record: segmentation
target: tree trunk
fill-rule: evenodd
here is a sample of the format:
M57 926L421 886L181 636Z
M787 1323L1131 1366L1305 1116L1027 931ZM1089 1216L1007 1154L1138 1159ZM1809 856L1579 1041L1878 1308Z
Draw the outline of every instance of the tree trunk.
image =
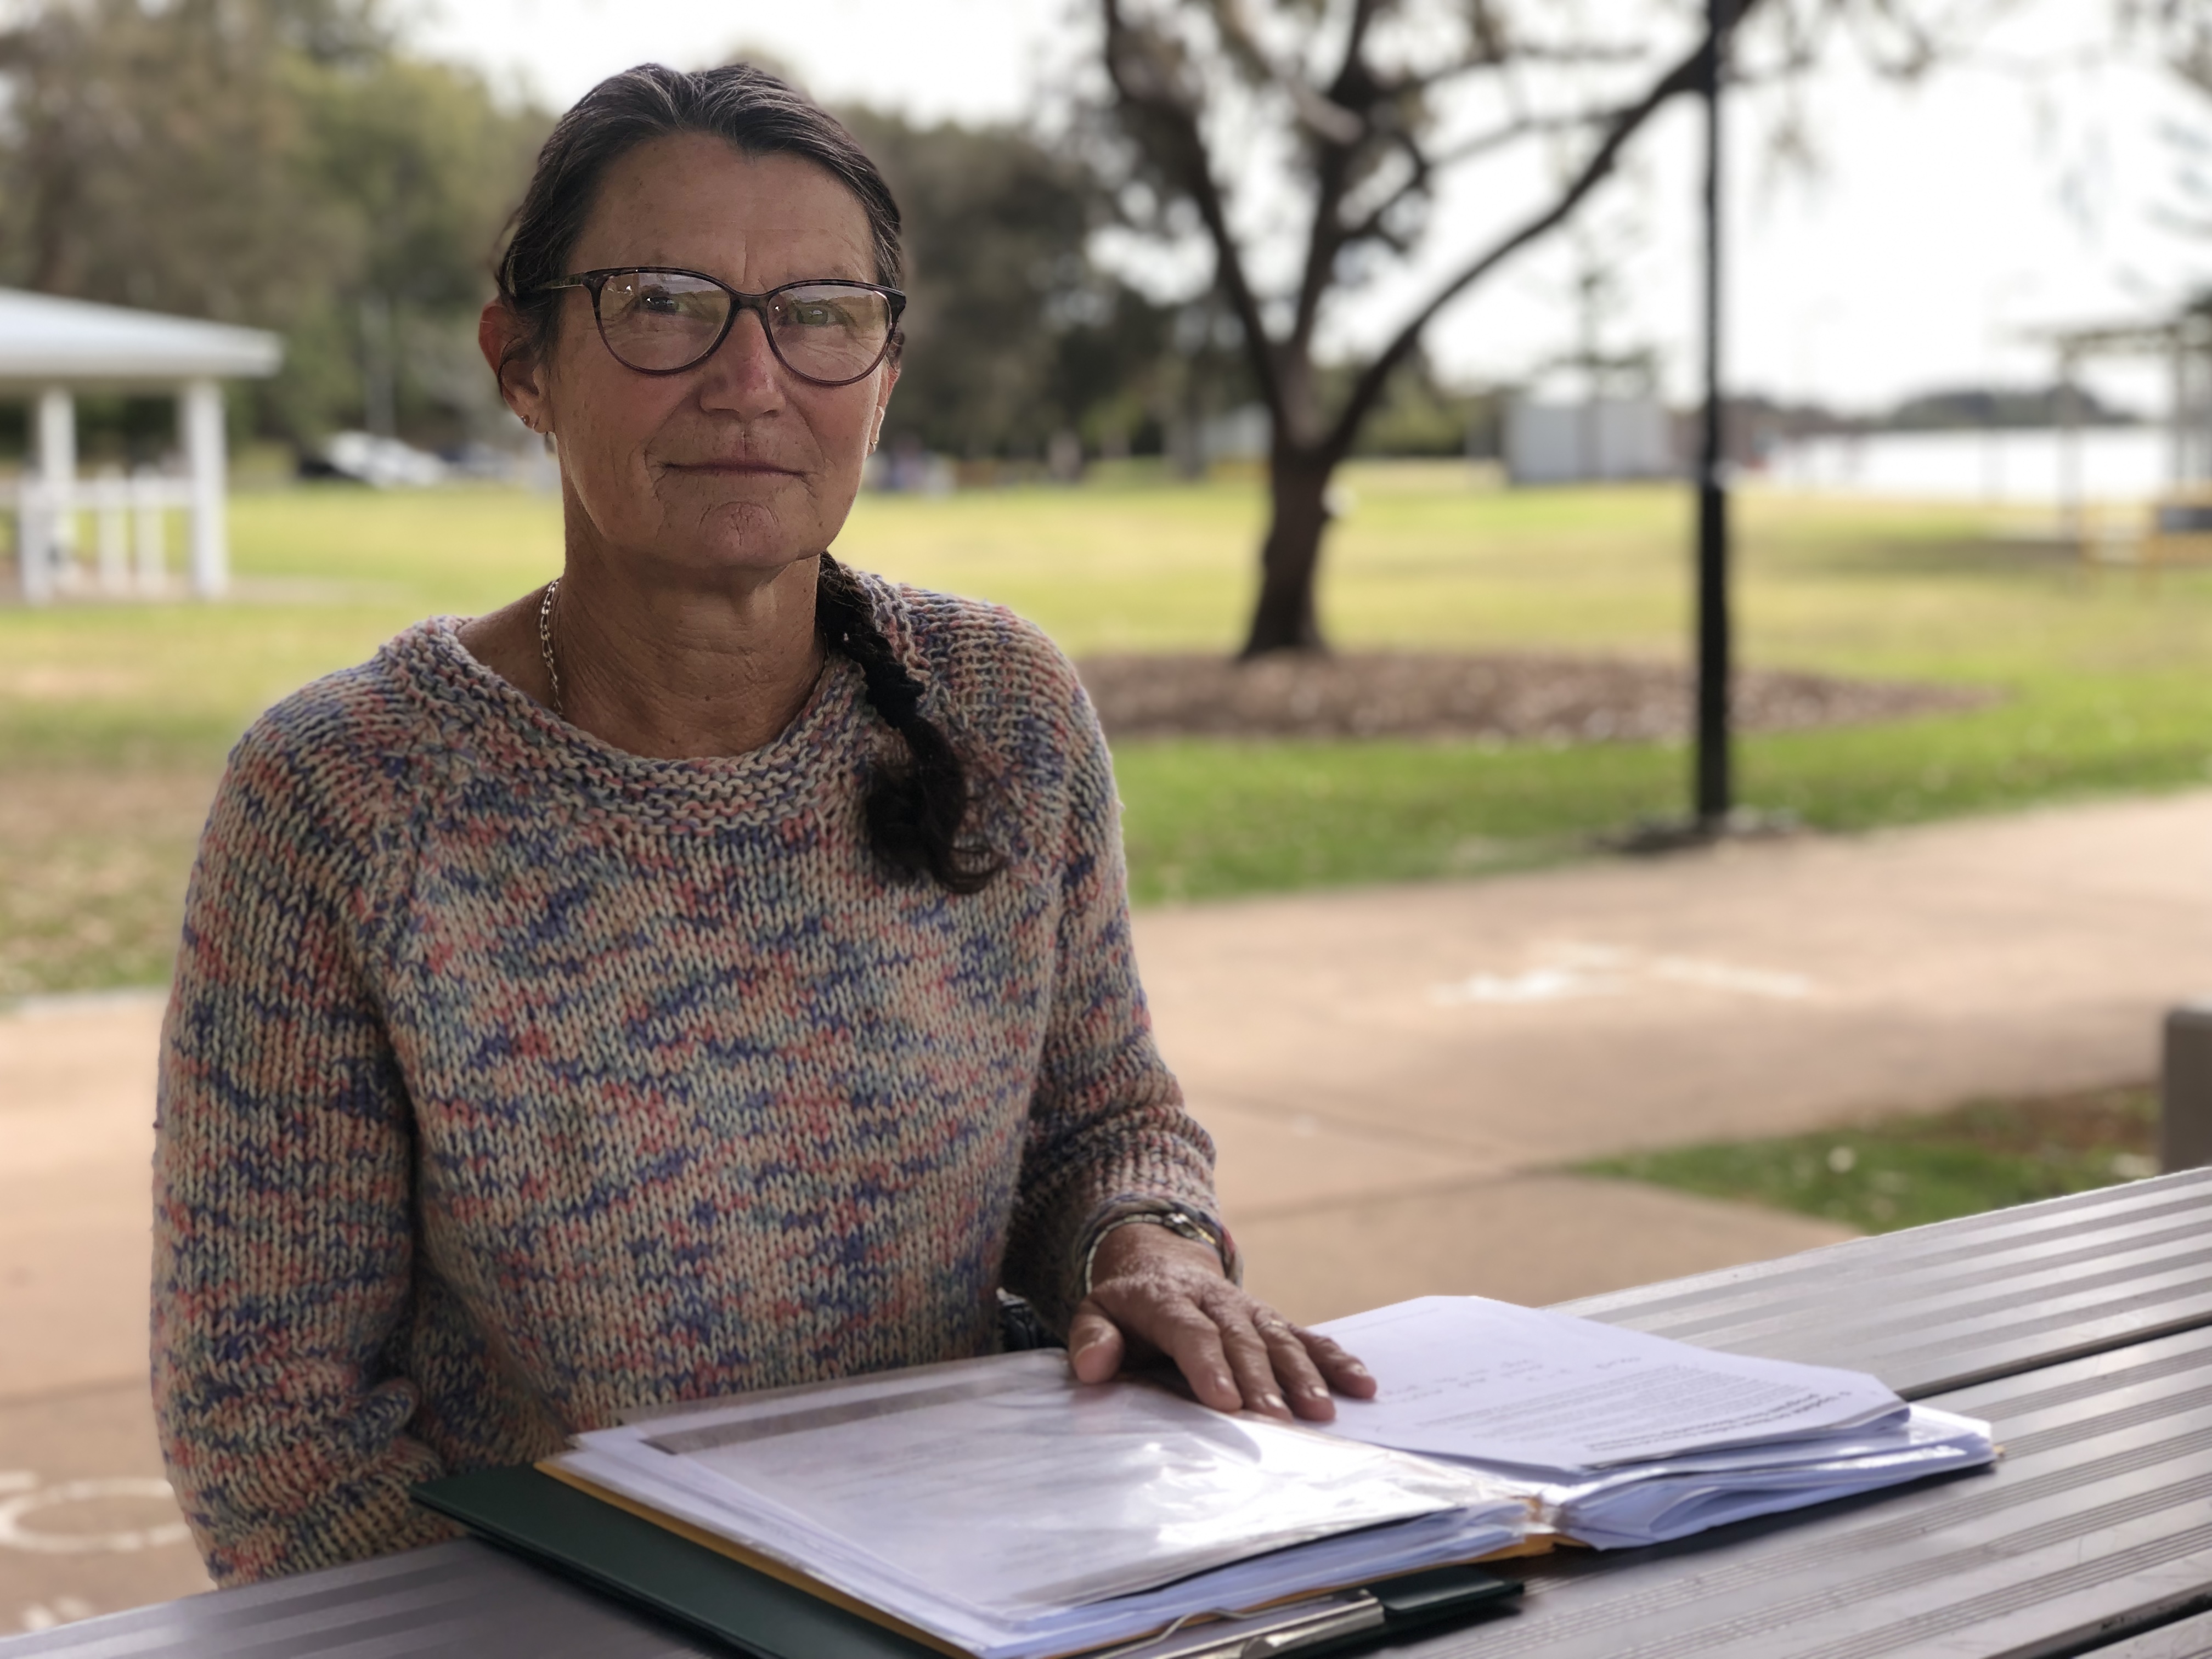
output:
M1324 500L1335 461L1318 451L1278 447L1271 457L1270 476L1272 517L1261 557L1262 584L1242 658L1249 659L1279 651L1320 652L1326 648L1318 624L1315 599L1322 540L1330 515Z

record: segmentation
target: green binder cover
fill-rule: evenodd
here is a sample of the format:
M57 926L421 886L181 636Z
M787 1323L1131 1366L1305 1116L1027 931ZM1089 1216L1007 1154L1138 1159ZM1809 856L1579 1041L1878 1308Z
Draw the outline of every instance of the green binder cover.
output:
M845 1610L526 1466L470 1473L416 1486L414 1498L484 1537L556 1571L763 1659L945 1659L940 1651ZM1522 1585L1470 1567L1437 1568L1370 1586L1389 1619L1386 1630L1297 1649L1302 1657L1366 1644L1520 1595Z
M944 1659L941 1654L524 1466L454 1475L413 1488L416 1499L477 1533L557 1571L763 1659L816 1659L832 1654L854 1659Z

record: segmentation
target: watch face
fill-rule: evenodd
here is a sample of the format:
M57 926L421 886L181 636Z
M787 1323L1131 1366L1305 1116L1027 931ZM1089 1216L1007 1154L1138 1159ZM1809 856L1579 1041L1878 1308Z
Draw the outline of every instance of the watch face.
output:
M1161 1217L1162 1224L1178 1235L1190 1240L1214 1246L1217 1243L1212 1230L1188 1213L1178 1210L1167 1212Z

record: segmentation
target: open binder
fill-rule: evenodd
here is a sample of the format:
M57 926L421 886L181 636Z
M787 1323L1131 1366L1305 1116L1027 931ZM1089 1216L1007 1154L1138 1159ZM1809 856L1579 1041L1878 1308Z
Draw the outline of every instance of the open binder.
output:
M1208 1411L1172 1389L1137 1379L1085 1388L1054 1354L1012 1353L657 1408L579 1435L539 1468L464 1475L419 1489L422 1501L496 1541L766 1659L942 1654L985 1659L1224 1659L1322 1651L1512 1592L1473 1565L1566 1542L1615 1549L1686 1536L1730 1522L1986 1465L1998 1454L1984 1424L1906 1403L1871 1376L1696 1348L1637 1332L1475 1298L1420 1298L1332 1327L1392 1382L1376 1399L1344 1401L1328 1429Z
M415 1488L416 1499L479 1535L561 1575L759 1659L932 1659L957 1650L927 1638L770 1561L744 1559L738 1547L704 1538L532 1467L481 1471L444 1479ZM1318 1656L1370 1638L1456 1617L1519 1594L1520 1584L1470 1567L1448 1567L1401 1577L1358 1590L1297 1601L1237 1620L1194 1626L1161 1640L1121 1645L1111 1651L1135 1659L1229 1659L1249 1652Z

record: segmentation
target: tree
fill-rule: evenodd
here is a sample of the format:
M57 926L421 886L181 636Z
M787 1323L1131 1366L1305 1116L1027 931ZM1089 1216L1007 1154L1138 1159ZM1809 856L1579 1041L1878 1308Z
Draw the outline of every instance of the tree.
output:
M521 195L550 118L537 109L502 109L469 70L386 52L317 67L307 106L311 145L302 159L310 176L344 224L349 255L328 297L342 331L350 322L358 341L362 419L372 430L391 433L404 422L416 435L451 441L504 419L504 410L477 347L476 317L489 290L489 270L499 232Z
M1099 268L1087 255L1088 239L1109 212L1105 188L1080 157L1053 151L1018 130L1000 126L914 125L894 115L862 109L842 116L884 170L902 207L909 298L901 381L884 436L965 457L1040 454L1054 431L1084 431L1095 449L1142 422L1169 341L1172 316Z
M2197 0L2135 0L2124 11L2136 14L2129 20L2147 24L2162 47L2168 64L2186 81L2204 93L2212 94L2212 17Z
M416 310L425 339L482 303L493 240L526 179L532 148L549 123L540 112L502 109L471 74L408 58L374 0L46 0L15 9L0 35L0 281L68 295L272 328L287 336L287 362L279 378L253 389L258 424L305 443L362 411L373 353L364 352L362 298L384 295L386 312ZM433 373L411 376L418 406L450 403L458 387L424 396Z
M126 0L83 0L30 7L0 38L0 71L7 83L4 149L0 149L0 263L9 279L42 290L242 320L282 308L285 291L330 255L332 225L304 190L291 157L302 137L302 112L285 71L324 9L271 4L241 9L191 0L156 11Z
M1261 585L1243 654L1322 647L1315 598L1332 477L1401 370L1415 360L1427 326L1445 307L1527 248L1570 222L1662 108L1698 88L1704 41L1695 8L1656 7L1577 30L1583 9L1529 0L1102 0L1104 64L1133 212L1160 236L1198 243L1212 254L1212 282L1239 326L1252 377L1272 416L1271 517L1261 554ZM1461 168L1506 158L1525 146L1549 151L1557 164L1551 183L1517 218L1505 218L1406 309L1340 378L1324 373L1322 334L1332 308L1422 251L1440 181ZM1738 18L1762 24L1761 72L1790 73L1812 62L1826 31L1841 21L1859 24L1896 67L1914 71L1941 56L1944 43L1893 0L1741 0ZM1295 201L1239 199L1225 162L1237 151ZM1670 50L1648 44L1662 31L1677 36ZM1653 10L1675 27L1652 30Z

